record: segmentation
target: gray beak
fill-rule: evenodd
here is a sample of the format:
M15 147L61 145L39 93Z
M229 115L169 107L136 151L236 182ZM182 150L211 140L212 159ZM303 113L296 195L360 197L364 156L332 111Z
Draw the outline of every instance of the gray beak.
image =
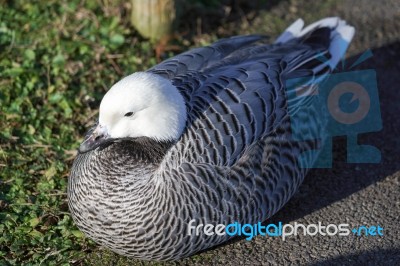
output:
M84 140L81 144L79 148L79 153L84 153L90 151L111 140L110 136L108 134L106 127L101 126L103 125L98 124L94 129L87 134Z

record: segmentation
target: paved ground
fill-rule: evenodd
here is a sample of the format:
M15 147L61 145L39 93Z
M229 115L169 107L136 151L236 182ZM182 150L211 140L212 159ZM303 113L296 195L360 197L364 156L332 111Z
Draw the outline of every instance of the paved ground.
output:
M332 169L312 170L298 192L282 210L266 223L276 223L280 221L293 224L295 222L306 224L322 222L323 224L336 223L347 223L352 226L367 225L381 225L384 229L384 237L333 236L329 237L313 236L305 236L289 237L285 242L279 238L257 237L251 241L240 239L176 263L180 265L192 264L203 265L215 264L220 265L261 265L275 264L284 265L288 264L329 265L335 264L346 265L400 265L400 232L399 228L400 208L400 41L400 1L395 0L375 1L361 0L357 1L338 1L331 10L325 11L320 14L312 14L312 17L322 17L328 14L341 16L357 28L357 34L351 48L349 61L354 61L367 49L371 48L374 56L356 68L361 69L375 69L377 73L380 102L384 130L374 133L362 134L359 139L359 143L374 145L382 152L382 162L378 164L347 164L345 159L346 149L346 137L334 138L334 165ZM306 13L308 9L302 10L302 4L310 6L304 1L291 1L279 5L294 6L294 13L284 18L289 21ZM281 7L274 6L272 12L285 14ZM146 264L138 261L132 261L133 264Z

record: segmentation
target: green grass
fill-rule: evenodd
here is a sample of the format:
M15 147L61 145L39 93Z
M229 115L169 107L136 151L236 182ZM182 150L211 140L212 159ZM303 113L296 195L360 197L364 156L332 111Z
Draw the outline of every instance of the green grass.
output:
M6 264L54 264L61 265L79 261L95 248L94 243L85 238L75 226L68 211L66 196L66 188L68 175L75 152L88 125L94 121L99 101L107 89L116 81L125 75L148 67L156 63L151 44L135 35L127 17L121 17L118 6L100 5L100 1L44 1L37 5L29 1L0 2L0 182L0 265Z
M153 45L139 37L129 23L129 14L124 3L109 4L111 1L90 0L56 1L0 1L0 265L61 265L78 264L131 265L131 261L99 248L76 228L68 211L66 189L69 171L78 146L87 128L95 121L100 100L110 86L122 77L136 71L143 70L157 63ZM283 20L281 14L266 13L259 21L259 27L250 27L246 21L239 27L231 24L222 35L259 32L275 36L289 24L285 22L299 15L293 14ZM182 48L202 45L217 38L209 33L188 40L178 39L178 46ZM190 258L192 262L212 260L206 253ZM210 6L218 1L212 0ZM209 3L205 0L199 2Z

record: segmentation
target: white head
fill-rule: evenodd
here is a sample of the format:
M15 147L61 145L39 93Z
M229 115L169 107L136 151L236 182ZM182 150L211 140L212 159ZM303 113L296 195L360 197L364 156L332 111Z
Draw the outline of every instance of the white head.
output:
M187 116L185 103L183 98L177 89L170 81L155 74L144 72L138 72L124 78L120 81L113 85L103 98L100 105L99 124L90 137L83 142L80 149L82 151L87 151L96 147L105 140L110 139L148 137L158 141L175 141L180 137L185 127Z

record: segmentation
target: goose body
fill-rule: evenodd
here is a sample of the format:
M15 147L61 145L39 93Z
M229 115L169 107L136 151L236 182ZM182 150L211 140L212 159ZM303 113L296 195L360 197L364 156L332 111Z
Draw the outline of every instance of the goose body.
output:
M299 165L298 157L302 151L315 148L313 143L296 141L292 136L285 82L290 78L323 76L330 72L343 56L355 30L337 18L327 18L304 28L301 20L296 21L272 44L265 44L262 36L239 36L221 40L207 47L194 49L167 60L146 71L130 75L114 85L102 100L98 124L90 130L80 148L69 177L68 196L69 207L76 224L88 237L122 255L148 260L173 260L185 257L228 240L229 235L188 234L189 222L195 220L193 225L204 224L255 223L264 221L278 211L293 196L308 170ZM310 115L305 117L300 129L317 138L326 120L317 109L310 108ZM304 161L309 168L316 158L311 155ZM320 61L320 54L329 59L324 62Z

